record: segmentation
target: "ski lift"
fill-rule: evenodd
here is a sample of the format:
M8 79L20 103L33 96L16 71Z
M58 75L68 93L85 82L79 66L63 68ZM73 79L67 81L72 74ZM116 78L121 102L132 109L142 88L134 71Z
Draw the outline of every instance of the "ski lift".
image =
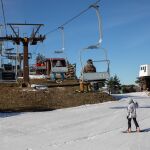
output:
M55 50L54 53L57 54L58 57L56 58L52 58L51 61L51 74L56 73L60 74L61 73L67 73L68 71L68 62L66 57L65 56L64 49L65 51L64 44L64 27L62 26L57 29L60 29L62 36L62 49L58 50Z
M98 19L98 23L99 35L98 43L93 45L89 45L89 46L85 48L80 51L80 59L82 70L81 76L80 78L83 82L86 81L86 82L91 81L98 81L105 80L109 79L110 75L109 70L109 66L110 62L107 57L107 53L106 49L105 49L101 47L102 39L102 32L101 17L99 11L99 6L95 4L94 4L89 7L91 7L95 9L96 10L96 14ZM83 61L83 52L96 51L96 50L101 51L103 51L104 55L105 58L103 59L97 60L93 60L93 64L94 62L97 63L105 63L107 67L107 69L106 70L102 72L98 71L94 72L84 72Z
M109 79L110 74L109 71L109 66L110 62L107 58L107 56L106 49L102 48L96 50L99 50L101 53L102 49L104 53L105 59L96 60L92 60L93 63L96 63L100 64L105 63L106 69L105 71L101 72L99 70L95 72L84 72L83 60L82 55L83 57L83 52L88 52L92 49L88 49L88 51L85 51L85 49L82 49L80 52L80 60L82 68L81 79L83 81L96 81L105 80Z

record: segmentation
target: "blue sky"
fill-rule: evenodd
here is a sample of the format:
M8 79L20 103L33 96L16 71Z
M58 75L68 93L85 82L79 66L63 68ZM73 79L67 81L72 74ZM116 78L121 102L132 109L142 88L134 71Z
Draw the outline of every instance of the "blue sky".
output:
M150 0L101 0L100 4L100 11L102 18L103 38L102 47L106 49L108 53L108 57L110 60L110 70L112 76L116 74L120 79L122 84L134 84L139 71L139 64L150 64L150 7ZM14 1L7 0L3 0L4 4L6 19L7 23L24 23L25 21L28 23L41 23L45 24L41 31L43 34L48 32L54 29L62 24L67 20L72 17L76 15L81 11L88 7L92 3L96 1L94 0L28 0L12 0ZM71 23L65 26L65 51L70 62L73 63L77 63L77 74L79 74L81 68L79 58L79 53L81 49L93 43L96 43L98 39L98 35L97 20L94 9L91 9L77 19ZM61 35L59 31L49 34L44 42L33 47L30 47L30 52L34 53L33 58L35 58L36 54L40 52L47 57L51 57L53 54L53 50L61 48ZM89 57L93 57L98 56L100 59L101 53L94 53L95 56L89 55ZM0 22L3 23L2 14L0 12ZM33 60L30 62L33 63Z

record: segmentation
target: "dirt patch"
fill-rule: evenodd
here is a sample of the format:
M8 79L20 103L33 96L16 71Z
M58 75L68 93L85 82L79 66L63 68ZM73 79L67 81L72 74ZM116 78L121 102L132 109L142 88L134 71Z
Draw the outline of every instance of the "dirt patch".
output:
M34 111L51 110L69 107L73 107L88 104L92 104L104 102L109 101L114 101L115 99L107 93L99 92L92 93L92 92L86 93L82 93L74 92L79 88L78 86L70 87L69 86L65 87L58 87L48 88L48 89L44 91L40 90L35 90L31 88L11 87L7 86L7 87L0 86L0 111Z

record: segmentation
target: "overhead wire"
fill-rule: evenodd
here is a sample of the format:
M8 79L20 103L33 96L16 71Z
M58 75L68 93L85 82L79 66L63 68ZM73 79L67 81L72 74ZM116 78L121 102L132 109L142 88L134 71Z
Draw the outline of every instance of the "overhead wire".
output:
M91 4L85 9L80 12L76 15L66 21L60 25L50 31L45 34L45 36L46 36L52 33L64 28L64 26L65 26L72 22L76 19L82 15L86 12L94 6L92 5L96 5L102 0L97 0L97 1ZM38 48L37 46L36 50L36 52ZM64 45L63 46L64 48Z
M1 4L3 17L4 25L6 34L7 36L7 31L6 20L4 8L3 0L1 0Z
M97 2L91 4L90 6L89 4L89 7L85 9L76 15L69 19L59 26L50 31L45 34L46 35L50 34L56 31L70 23L79 17L90 9L91 9L93 5L95 5L101 1L99 0L95 1Z

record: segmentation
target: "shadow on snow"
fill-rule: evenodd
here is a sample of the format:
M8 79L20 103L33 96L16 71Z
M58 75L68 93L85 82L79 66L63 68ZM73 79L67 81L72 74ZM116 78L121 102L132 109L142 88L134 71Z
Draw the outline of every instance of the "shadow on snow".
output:
M12 117L13 116L20 115L22 113L18 112L0 112L0 118Z
M110 109L127 109L127 106L117 106L115 107L110 107ZM141 108L150 108L150 105L146 105L148 106L139 106L138 109Z

